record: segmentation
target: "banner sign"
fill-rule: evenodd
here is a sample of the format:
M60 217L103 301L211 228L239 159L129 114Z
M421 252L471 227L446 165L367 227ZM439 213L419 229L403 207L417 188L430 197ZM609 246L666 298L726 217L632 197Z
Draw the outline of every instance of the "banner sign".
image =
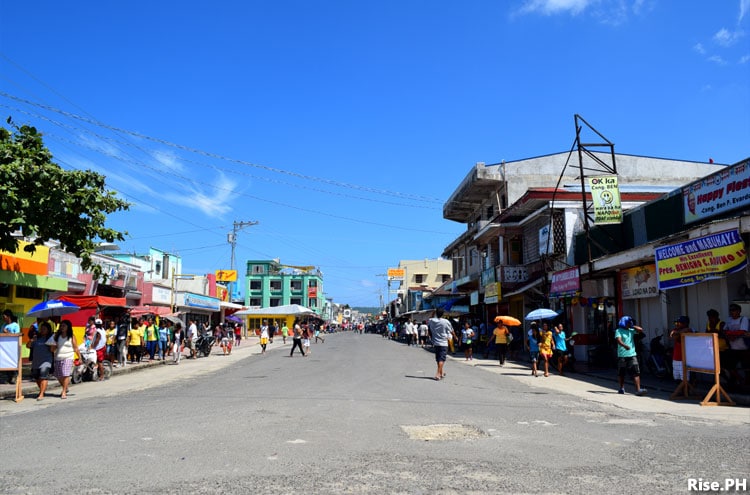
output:
M216 270L215 273L217 282L233 282L237 280L237 270Z
M748 160L722 170L682 188L683 200L684 222L689 223L706 219L742 207L750 206L750 161Z
M735 229L655 249L655 255L659 290L669 289L697 284L703 281L722 277L744 269L747 263L745 247L738 230Z
M620 273L620 279L622 300L651 297L659 296L659 291L656 274L656 266L652 264L623 270Z
M575 267L553 273L550 290L550 295L560 296L567 295L572 295L580 290L580 280L579 267Z
M389 280L403 280L405 276L405 269L397 268L389 268L387 271L387 276Z
M539 229L538 235L539 251L539 255L545 255L553 252L555 247L550 245L552 241L549 239L550 231L550 226L548 225Z
M485 292L484 297L484 302L487 304L492 304L497 303L500 299L501 290L500 283L490 283L484 287Z
M596 224L618 224L622 222L622 210L617 176L603 176L599 177L593 177L589 179L590 190L591 192L594 210L594 220Z

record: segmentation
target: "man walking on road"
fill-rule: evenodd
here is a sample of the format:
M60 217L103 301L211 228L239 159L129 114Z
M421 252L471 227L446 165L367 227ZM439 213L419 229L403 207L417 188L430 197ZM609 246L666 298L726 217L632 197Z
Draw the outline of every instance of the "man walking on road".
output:
M446 375L444 371L444 364L447 358L448 346L449 339L457 338L449 321L443 318L444 310L440 308L436 310L435 316L429 320L428 325L435 353L435 357L437 365L437 373L435 377L437 381L442 380Z

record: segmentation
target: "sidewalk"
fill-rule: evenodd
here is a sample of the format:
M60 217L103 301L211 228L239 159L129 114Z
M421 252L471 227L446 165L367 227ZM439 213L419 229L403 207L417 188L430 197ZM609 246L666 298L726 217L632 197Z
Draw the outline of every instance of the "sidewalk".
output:
M125 367L114 367L111 380L116 380L117 376L147 369L156 366L173 366L172 355L164 361L154 360L131 364L127 363ZM35 382L30 376L30 365L24 365L22 371L22 395L26 398L36 398L39 390ZM180 364L180 368L186 363L189 367L192 363L199 365L203 362L222 356L222 349L218 346L214 346L209 356L195 359L186 359L184 352ZM249 353L250 349L259 345L259 338L251 336L242 340L241 346L233 346L232 355ZM15 400L16 385L3 382L0 386L0 400ZM56 378L50 377L47 390L52 391L59 389L60 385ZM77 385L71 383L70 390L74 390ZM100 383L105 387L109 380Z
M633 380L627 376L625 382L626 396L617 394L618 386L617 369L605 369L589 367L586 363L576 363L576 371L560 376L554 367L550 365L550 378L543 378L543 372L539 372L539 377L532 377L530 363L522 360L507 360L502 368L496 359L476 357L471 361L465 361L463 354L458 353L448 357L452 361L518 379L533 386L546 387L573 394L591 400L616 404L622 399L649 399L650 405L644 409L668 412L688 412L692 415L705 411L712 416L718 414L707 410L731 410L735 412L727 412L726 416L735 416L750 423L750 416L746 408L750 406L750 395L747 391L737 392L726 392L737 405L716 407L700 406L700 402L708 392L710 375L701 374L693 396L700 397L681 400L673 400L669 397L679 385L670 378L658 378L649 374L641 375L641 386L648 390L645 397L636 397L633 393ZM653 402L661 402L658 406Z

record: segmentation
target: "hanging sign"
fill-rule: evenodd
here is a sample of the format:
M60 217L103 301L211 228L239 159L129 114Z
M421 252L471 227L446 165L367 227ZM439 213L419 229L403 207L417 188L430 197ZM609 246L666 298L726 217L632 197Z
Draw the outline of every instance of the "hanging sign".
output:
M745 161L717 172L682 188L684 219L685 224L710 218L732 210L750 205L750 161Z
M659 248L655 252L659 290L669 289L697 284L703 281L722 277L739 271L745 268L747 261L745 247L738 230L735 229Z
M622 300L634 299L658 296L659 292L657 281L655 265L651 264L627 269L620 272L620 277Z
M589 179L590 190L591 192L594 210L594 219L596 224L618 224L622 222L622 210L617 176L603 176L599 177L593 177Z
M577 266L568 269L555 272L552 275L550 290L550 295L558 296L572 295L579 291L580 291L580 276L579 269Z

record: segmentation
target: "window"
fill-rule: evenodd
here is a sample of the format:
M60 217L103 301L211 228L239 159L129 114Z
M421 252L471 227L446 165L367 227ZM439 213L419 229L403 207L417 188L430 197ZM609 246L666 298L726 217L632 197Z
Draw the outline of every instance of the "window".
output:
M485 215L487 220L491 220L494 215L494 205L490 205L486 208L486 212Z
M280 280L270 280L270 289L273 291L281 291L282 289L282 281Z
M308 285L308 287L317 287L317 280L309 280Z
M270 307L276 307L281 305L281 298L270 298L269 305L270 303Z
M9 298L10 296L10 285L8 284L0 284L0 297Z
M248 301L248 305L251 306L256 306L260 307L262 305L261 298L249 298Z
M290 282L290 286L291 290L297 292L302 291L302 280L291 280Z
M16 286L16 297L19 298L31 299L42 300L42 289L22 286Z
M158 260L157 259L154 263L154 271L158 278L164 278L161 276L162 272L162 262Z
M266 273L266 269L265 265L252 265L251 272L253 274L264 274Z
M290 298L290 304L293 304L302 305L302 299L300 298Z
M425 283L426 276L423 274L415 274L415 283L418 284L422 284L424 281Z
M317 307L317 299L312 298L314 299L309 299L309 307L312 309Z
M448 282L451 278L451 275L449 274L442 274L441 277L441 282L444 283Z
M257 291L262 290L262 287L261 280L251 280L250 283L250 290L254 290Z

